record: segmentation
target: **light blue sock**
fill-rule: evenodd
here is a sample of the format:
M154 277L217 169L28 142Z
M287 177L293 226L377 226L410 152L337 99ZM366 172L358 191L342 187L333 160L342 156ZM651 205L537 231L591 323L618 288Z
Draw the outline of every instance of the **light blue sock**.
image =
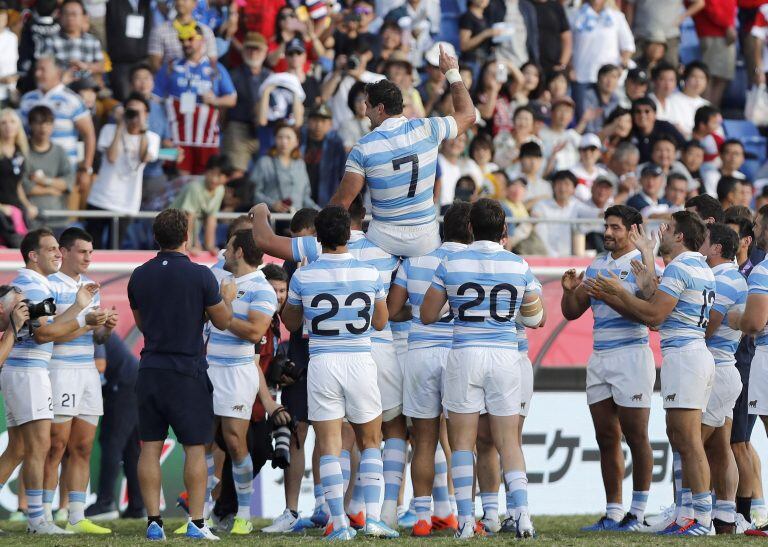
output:
M525 471L514 470L516 471L509 471L504 473L504 478L507 490L509 494L507 498L507 512L508 516L518 517L521 513L528 512L528 506L527 487L528 481Z
M404 439L391 438L385 440L382 454L383 460L383 475L385 487L384 494L384 503L394 504L396 506L401 484L403 480L403 475L406 461L407 443Z
M692 495L694 517L700 524L706 527L710 527L712 516L712 501L710 491L700 493Z
M715 502L712 517L727 523L734 523L736 518L736 505L735 501L718 500Z
M694 515L692 493L689 488L681 488L681 505L679 508L676 522L680 525L685 524L686 520L695 518Z
M45 519L45 515L43 507L43 490L36 490L26 489L28 508L27 515L29 524L35 526L43 523Z
M499 500L498 492L480 492L480 497L485 519L496 521L498 520Z
M351 456L350 452L346 450L342 450L340 454L340 464L342 471L343 481L344 479L343 488L346 495L346 493L349 485L351 473Z
M629 512L635 516L639 522L643 522L649 493L648 491L633 491L631 504Z
M423 520L427 522L427 523L431 523L431 500L430 496L414 497L414 511L417 517L417 520Z
M765 502L763 498L753 498L751 502L751 509L759 509L765 506Z
M364 492L362 484L362 479L360 473L360 468L358 464L358 470L355 479L353 489L352 496L349 502L348 511L349 515L356 515L365 511L365 505Z
M343 478L340 464L338 458L332 455L325 455L320 457L320 473L325 501L330 509L334 531L338 531L348 526L343 505Z
M456 499L458 512L459 524L462 525L473 521L473 505L472 494L473 486L474 456L473 452L464 450L453 451L451 465L451 469L454 488L454 494Z
M370 519L376 521L381 520L381 494L383 479L383 463L381 457L381 450L377 448L368 448L362 451L359 470L365 503L366 520Z
M449 495L448 482L448 469L446 457L442 448L438 445L435 456L435 472L432 496L434 504L434 515L438 518L448 518L453 512Z
M85 518L84 512L86 500L86 492L81 492L71 491L68 493L69 509L69 523L73 525L76 524Z
M247 519L251 519L250 504L253 491L253 465L251 456L248 454L239 462L232 461L232 471L235 488L237 494L238 506L237 517Z
M45 503L52 504L53 500L55 496L55 490L49 490L45 489L43 490L42 491L42 503L47 504Z

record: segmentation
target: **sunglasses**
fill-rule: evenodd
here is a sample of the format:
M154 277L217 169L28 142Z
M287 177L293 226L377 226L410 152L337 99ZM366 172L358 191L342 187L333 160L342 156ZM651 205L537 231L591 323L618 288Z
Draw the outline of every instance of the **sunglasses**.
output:
M294 50L286 52L286 56L298 56L304 54L304 52L296 50Z
M280 20L284 20L295 17L295 14L292 12L287 12L280 14L279 17Z

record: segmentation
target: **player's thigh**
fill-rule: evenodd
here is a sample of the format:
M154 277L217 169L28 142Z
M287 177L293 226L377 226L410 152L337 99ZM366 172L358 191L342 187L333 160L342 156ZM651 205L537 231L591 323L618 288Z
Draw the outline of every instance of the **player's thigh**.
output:
M520 390L521 393L520 398L520 416L523 418L528 415L530 411L534 388L534 380L533 367L528 354L527 352L520 352L520 375L521 373Z
M611 389L611 395L617 405L630 408L650 408L655 378L655 366L652 352L647 345L637 345L610 351L604 355L605 371L605 378Z
M237 418L249 421L252 408L258 394L259 382L259 375L255 364L236 366L209 366L208 375L213 387L213 401L214 415L222 417Z
M519 415L521 403L521 383L520 360L519 352L513 349L489 348L483 348L481 357L485 368L483 387L485 394L485 405L489 414L493 416L506 416ZM517 420L515 420L515 433L517 428Z
M346 364L339 354L320 354L310 358L307 375L308 418L313 422L319 422L340 419L345 416L345 404L343 383L346 375L344 368ZM375 382L375 370L373 376Z
M444 377L443 405L447 411L459 414L461 413L478 414L486 408L485 400L483 370L477 356L479 348L463 348L459 349L451 349L448 355Z
M749 376L748 399L748 410L749 414L764 416L768 416L768 346L757 346L751 365Z
M705 410L712 387L714 375L714 361L710 352L702 342L687 345L681 348L675 348L664 352L661 369L661 392L665 409L690 409Z
M404 370L403 412L407 417L425 419L438 417L442 411L443 376L449 348L421 348L411 350L407 355Z
M377 365L368 354L349 354L355 357L348 357L345 382L343 383L346 415L351 424L364 424L378 419L382 413L383 406L376 376Z

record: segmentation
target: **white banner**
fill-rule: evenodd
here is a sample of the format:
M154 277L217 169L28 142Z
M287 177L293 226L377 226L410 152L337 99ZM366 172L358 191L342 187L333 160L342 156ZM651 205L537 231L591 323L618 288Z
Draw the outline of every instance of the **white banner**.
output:
M529 480L529 503L533 514L590 514L603 513L605 509L605 498L600 471L599 454L585 394L570 392L535 393L532 403L531 413L526 420L523 440ZM649 426L649 434L654 456L653 479L648 502L648 513L656 513L658 508L672 503L672 455L667 439L661 395L654 393ZM273 469L267 464L260 474L262 512L265 517L275 517L284 511L283 478L282 471ZM311 429L306 444L306 470L299 502L299 511L305 516L310 516L314 506L313 486L311 470L311 455L314 439ZM625 508L629 506L632 492L631 455L628 447L623 444L627 469L623 486ZM752 436L752 442L760 455L768 454L768 442L764 429L758 421ZM405 499L407 504L411 496L411 480L407 480ZM501 491L500 508L503 513L504 497Z

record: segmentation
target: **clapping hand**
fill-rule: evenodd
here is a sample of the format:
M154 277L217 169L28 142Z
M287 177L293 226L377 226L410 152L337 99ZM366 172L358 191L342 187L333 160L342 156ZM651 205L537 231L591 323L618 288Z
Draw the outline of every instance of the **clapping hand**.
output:
M648 255L653 256L658 240L653 234L647 233L642 225L633 224L630 229L629 235L629 239L641 253L644 257Z
M115 307L116 306L112 306L111 310L107 310L107 317L104 326L108 329L113 330L117 325L119 315Z
M99 289L99 285L96 283L90 283L85 285L81 286L77 293L76 298L76 304L83 308L87 308L88 306Z
M635 276L636 283L642 294L647 298L654 293L658 285L658 281L654 271L649 271L645 264L636 260L632 260L631 263L632 270Z
M617 296L624 290L618 276L612 272L608 272L607 276L601 272L597 277L598 278L586 280L584 284L588 287L588 293L591 289L596 295L599 294L599 299L604 299L606 295Z
M94 327L104 325L107 319L108 315L108 311L101 308L98 308L85 315L85 321L88 326Z
M568 269L563 275L561 279L561 284L565 292L569 292L574 290L580 285L581 285L584 279L584 274L583 270L577 277L575 269Z

